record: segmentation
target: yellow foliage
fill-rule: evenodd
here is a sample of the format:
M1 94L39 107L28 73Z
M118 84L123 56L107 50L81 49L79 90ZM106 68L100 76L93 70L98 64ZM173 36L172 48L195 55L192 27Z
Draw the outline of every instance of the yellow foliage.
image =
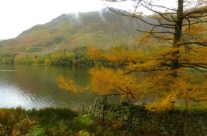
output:
M207 29L204 27L206 26L204 26L200 24L201 25L192 25L189 30L188 26L186 29L184 26L185 31L184 29L184 32L191 36L199 35L205 33Z
M112 48L104 51L92 48L88 48L88 56L94 59L108 61L116 63L121 63L126 65L117 69L101 67L91 68L89 72L91 76L90 85L90 90L99 95L109 95L115 93L119 93L123 98L129 97L135 101L133 102L138 102L142 98L151 98L157 102L150 103L146 105L146 109L153 111L158 111L162 112L170 110L174 108L176 100L194 101L197 102L207 100L206 83L203 78L201 82L201 80L194 80L195 75L188 71L192 71L191 67L190 69L184 64L195 64L199 63L203 64L207 64L206 53L207 49L199 47L194 48L195 52L186 53L185 48L182 47L178 48L171 48L167 45L164 49L156 48L150 50L142 48L136 49ZM70 80L65 80L63 77L58 79L59 86L67 90L72 91L76 91L85 90L77 86L74 82ZM172 61L177 58L182 67L172 69Z
M144 63L132 64L134 63L129 64L127 70L128 72L135 71L149 71L154 69L158 66L159 66L160 61L154 60L150 60L152 61L148 61Z
M45 65L50 65L50 59L46 58L45 61Z
M82 130L78 132L77 136L90 136L90 133L86 131Z
M92 48L88 47L87 50L87 55L92 58L101 59L103 59L103 53L99 50L95 48Z
M90 70L91 78L91 87L94 92L101 95L105 95L110 94L113 92L118 92L123 95L125 96L128 95L134 98L135 98L137 93L140 93L139 90L140 87L138 83L137 85L136 78L133 76L129 75L125 75L123 71L104 68L94 68Z
M34 57L34 63L37 64L38 64L39 60L38 56L36 54Z
M103 51L93 48L88 48L88 52L87 53L90 58L97 60L102 60L118 63L133 63L138 61L141 60L145 59L145 56L147 56L147 52L143 51L142 49L128 50L124 48L118 47L117 48L113 48Z
M164 98L156 102L152 103L146 105L145 108L150 111L164 112L166 111L173 110L175 105L176 93L171 93L173 94L170 94Z
M189 101L190 101L190 100L195 102L206 101L207 101L207 93L206 88L207 90L206 84L206 80L204 83L200 84L196 84L190 83L188 80L188 82L182 79L183 80L179 79L175 82L174 86L176 94L177 92L177 96L179 99L183 99Z
M57 80L59 87L64 89L68 91L77 92L81 91L80 90L79 88L74 81L70 80L66 80L64 77L60 76Z
M137 38L138 39L136 39L139 44L145 44L149 42L150 37L148 33L144 33L140 34Z

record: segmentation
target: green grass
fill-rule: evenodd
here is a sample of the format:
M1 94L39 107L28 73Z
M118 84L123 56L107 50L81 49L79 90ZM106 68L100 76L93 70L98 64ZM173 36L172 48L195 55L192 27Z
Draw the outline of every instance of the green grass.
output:
M189 102L188 109L191 111L206 111L207 109L207 102L205 101L201 101L203 102L196 102L198 103L194 102ZM176 104L175 107L176 110L184 111L186 108L186 104L185 106L184 102L180 102Z
M78 118L78 114L68 109L53 109L33 110L29 110L27 111L23 109L19 108L15 109L0 109L0 136L20 135L32 135L36 136L55 135L60 136L68 135L72 135L78 132L81 127L82 129L82 124L79 123L77 119Z
M142 135L151 136L151 134L160 134L156 121L154 121L155 117L160 119L161 126L169 129L167 132L173 130L178 131L180 128L180 123L183 123L183 119L184 112L177 110L173 112L158 114L152 114L143 115L139 112L142 117L139 121L143 123L135 129L131 129L129 126L120 120L116 120L111 118L104 121L98 119L94 120L90 116L86 115L73 111L69 109L60 109L50 108L38 110L25 110L21 108L11 109L0 109L0 136L92 136L123 136L123 134L127 136L135 136L138 134ZM193 109L189 117L189 122L190 130L195 131L194 127L200 128L205 127L206 110L202 111L204 109L198 109L198 111ZM180 107L181 110L184 108ZM168 127L170 123L170 128Z
M88 116L84 115L80 115L76 112L72 111L68 109L55 109L51 108L38 110L25 110L21 108L17 108L15 109L0 109L0 136L14 136L12 135L19 136L88 136L93 134L99 136L112 136L121 135L122 131L117 132L108 128L107 126L103 125L99 122L95 121Z

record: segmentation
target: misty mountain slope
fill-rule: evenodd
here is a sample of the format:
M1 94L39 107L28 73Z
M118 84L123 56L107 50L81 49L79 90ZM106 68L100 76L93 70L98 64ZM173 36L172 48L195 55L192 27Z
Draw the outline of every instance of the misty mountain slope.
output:
M101 48L105 48L115 46L122 44L126 46L129 45L136 44L135 39L137 35L136 28L138 23L133 19L129 17L124 17L107 10L102 10L102 12L93 12L74 14L64 14L52 20L52 21L42 25L37 25L25 31L15 38L13 39L0 42L0 46L1 52L6 53L10 52L20 54L34 53L43 54L62 49L72 49L76 47L83 46L93 46Z

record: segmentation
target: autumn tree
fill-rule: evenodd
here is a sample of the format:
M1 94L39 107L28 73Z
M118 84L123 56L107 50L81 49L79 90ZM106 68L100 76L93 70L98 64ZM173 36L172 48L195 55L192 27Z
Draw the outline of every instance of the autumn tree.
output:
M206 27L207 19L207 0L190 1L192 0L178 0L175 8L171 7L167 7L161 4L155 4L158 2L155 0L132 0L135 6L133 12L129 12L123 11L117 9L109 8L116 13L125 16L129 16L138 20L143 23L147 25L149 29L145 30L138 28L137 31L145 34L144 35L143 39L150 38L154 38L158 39L163 42L167 41L172 48L167 52L160 55L159 59L154 59L141 64L137 63L130 65L130 72L139 71L141 66L144 65L151 64L144 68L145 72L148 68L150 72L151 71L158 71L162 70L162 72L167 71L169 77L164 79L170 79L169 83L171 89L173 84L177 85L180 81L179 78L183 78L182 74L184 70L189 69L193 69L201 72L205 77L206 61L202 55L198 55L205 51L201 46L207 46L207 36L206 38L207 31ZM186 79L186 83L183 83L183 86L187 86L180 90L190 90L192 91L187 91L188 93L196 92L192 84L188 84L190 79ZM153 13L153 16L148 17L140 15L139 9L141 7ZM192 52L197 52L197 56L199 56L199 60L194 56ZM110 3L118 1L115 0L113 1L109 1ZM204 89L199 89L195 87L197 91ZM160 86L167 87L166 85L162 85ZM194 48L192 47L198 45ZM190 88L192 89L185 89Z
M143 33L141 41L151 38L160 40L156 43L159 45L159 42L165 42L168 46L163 50L161 49L156 52L150 51L150 54L147 54L146 51L137 52L135 56L132 55L134 51L128 54L127 51L117 53L117 51L108 53L103 53L99 51L91 50L91 56L98 59L103 59L118 63L121 62L125 62L125 68L121 69L122 73L121 76L116 69L116 71L112 71L110 75L108 75L106 70L98 68L91 74L95 76L96 82L92 84L100 87L95 90L101 90L105 92L116 90L123 92L128 95L129 93L133 100L138 101L143 94L152 100L149 104L146 105L146 109L154 111L164 111L173 109L177 100L184 100L186 112L189 110L189 101L198 102L207 101L206 82L207 63L205 54L207 43L207 25L206 27L207 19L207 1L203 0L194 1L186 0L178 0L175 8L157 4L155 0L132 0L135 4L135 8L132 13L112 8L109 9L120 15L129 16L138 20L148 26L148 29L137 28L137 31ZM153 15L147 17L141 15L138 10L141 7L154 13ZM124 80L128 76L133 77L138 73L138 78ZM151 99L152 94L158 95L157 99ZM187 135L186 126L186 121L184 135ZM141 76L141 72L145 72L145 76ZM109 2L117 2L115 0ZM107 85L111 85L107 89ZM116 74L116 80L114 78Z
M106 50L92 48L88 48L88 56L96 62L105 62L117 64L119 67L112 67L98 63L96 67L89 70L91 77L91 81L89 86L85 88L82 88L76 85L73 81L62 78L58 79L59 86L70 91L90 91L104 97L103 101L106 102L106 97L112 95L119 95L130 104L134 104L138 102L148 102L145 106L146 110L163 112L165 111L174 109L176 105L184 105L186 110L186 120L184 128L184 135L187 135L187 116L189 109L189 103L190 101L198 103L203 101L207 101L206 83L207 71L206 48L207 44L207 8L205 0L192 1L188 0L177 0L177 8L167 7L164 5L157 5L155 0L132 0L135 4L135 8L132 13L112 8L109 9L122 16L128 16L138 20L148 26L145 30L137 27L137 31L141 34L138 39L140 45L147 42L151 45L152 40L157 46L153 47L147 46L141 46L135 49L131 48L117 47ZM138 12L140 7L144 7L145 9L150 11L155 14L148 16L144 16ZM103 108L103 118L104 116L104 106ZM111 2L116 2L116 0L112 0Z
M113 48L105 51L88 47L88 56L97 61L107 61L113 63L120 64L120 67L113 68L101 66L99 66L90 70L91 78L90 90L100 95L108 95L118 93L132 103L145 99L147 99L149 104L145 105L147 109L155 111L163 111L173 109L176 101L177 100L184 100L186 109L188 109L189 101L198 102L207 100L206 83L207 62L205 53L207 50L204 46L207 46L207 28L206 24L207 20L207 11L206 0L199 0L195 1L185 0L178 0L175 8L162 5L156 4L156 0L132 0L135 5L133 12L128 12L112 8L109 9L122 16L128 16L138 20L148 26L145 30L137 27L137 31L144 34L139 37L139 42L148 41L155 38L157 46L152 49L148 47L141 47L137 49ZM60 78L58 81L61 87L67 90L85 90L78 87L71 81L66 81ZM148 16L143 16L139 11L140 6L155 14ZM161 43L166 43L165 46L161 46ZM118 1L114 0L108 2L110 3Z

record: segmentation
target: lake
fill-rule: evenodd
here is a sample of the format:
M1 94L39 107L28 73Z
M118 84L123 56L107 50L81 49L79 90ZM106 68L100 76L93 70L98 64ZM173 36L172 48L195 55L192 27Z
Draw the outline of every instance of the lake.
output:
M22 107L26 109L30 109L34 108L38 109L47 107L64 108L79 109L80 107L89 105L93 103L94 98L92 94L88 93L74 93L66 91L58 87L56 79L60 76L64 76L65 78L69 78L75 81L78 85L83 86L88 85L90 78L89 73L88 75L87 69L81 68L60 67L44 66L18 66L20 65L14 66L7 65L5 66L0 66L0 108L9 108Z

